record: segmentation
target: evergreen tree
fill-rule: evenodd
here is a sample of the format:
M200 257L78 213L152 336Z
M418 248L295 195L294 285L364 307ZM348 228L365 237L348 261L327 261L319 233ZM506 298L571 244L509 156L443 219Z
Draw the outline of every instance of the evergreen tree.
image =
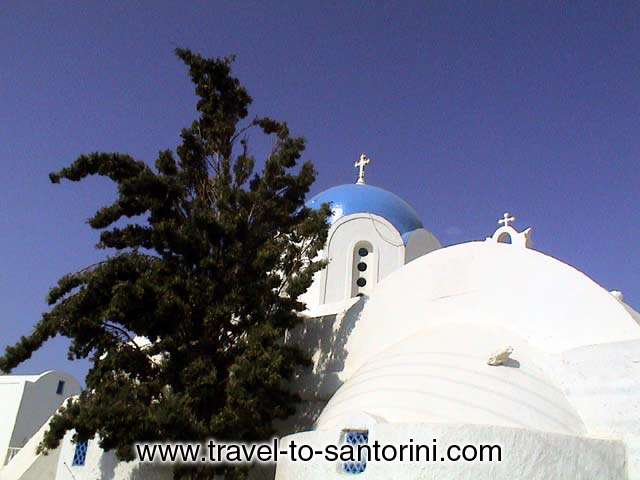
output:
M247 120L251 97L230 70L233 58L209 59L180 48L175 53L186 64L196 89L198 117L189 128L183 129L177 151L160 151L154 168L123 153L94 153L83 155L66 168L50 175L52 182L79 181L93 174L109 178L119 187L115 202L98 210L88 224L101 232L98 248L111 250L105 261L62 277L48 295L49 308L30 334L8 349L0 360L0 369L7 372L26 360L49 339L59 335L70 338L69 359L90 358L85 390L55 413L40 450L55 449L66 432L74 428L76 442L98 436L101 448L114 451L122 461L134 458L133 443L145 441L264 440L274 434L273 421L291 415L298 399L286 386L306 359L298 349L283 342L286 331L300 322L298 313L305 307L297 298L310 286L313 274L324 265L315 259L326 241L328 206L316 212L303 205L316 173L310 162L299 164L305 140L291 136L286 124L266 118ZM273 138L273 147L259 173L254 173L255 160L249 152L245 131L254 128ZM176 467L175 478L212 478L212 469ZM244 478L245 470L227 468L226 478Z

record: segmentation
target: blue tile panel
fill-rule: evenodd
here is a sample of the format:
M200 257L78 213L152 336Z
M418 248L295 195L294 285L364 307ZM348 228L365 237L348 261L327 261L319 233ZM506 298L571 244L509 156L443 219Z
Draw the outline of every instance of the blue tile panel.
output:
M356 446L359 445L364 445L368 443L368 431L345 431L344 443ZM351 461L343 463L343 472L349 474L359 474L364 472L366 468L366 460L361 461ZM356 450L353 454L357 454Z
M85 463L88 445L88 442L78 442L75 446L75 450L73 459L72 466L83 466Z

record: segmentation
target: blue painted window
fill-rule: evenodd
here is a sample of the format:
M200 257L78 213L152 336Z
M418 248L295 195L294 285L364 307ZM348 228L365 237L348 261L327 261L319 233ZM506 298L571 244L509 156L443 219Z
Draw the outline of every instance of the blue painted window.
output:
M368 431L358 430L348 430L344 432L344 443L349 444L354 446L354 456L357 456L357 445L364 445L368 444ZM366 458L359 461L348 461L343 463L343 472L349 474L359 474L364 472L366 468ZM363 455L367 454L363 451Z
M57 385L56 394L61 395L63 394L64 390L65 382L61 380L59 380Z
M73 459L72 466L83 466L85 463L88 445L88 442L78 442L75 446L75 450Z

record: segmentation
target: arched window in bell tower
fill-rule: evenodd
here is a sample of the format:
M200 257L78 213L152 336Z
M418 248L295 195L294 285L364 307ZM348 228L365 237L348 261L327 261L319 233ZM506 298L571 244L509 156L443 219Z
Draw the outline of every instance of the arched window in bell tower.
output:
M353 297L369 293L375 282L376 277L377 263L376 254L371 243L366 241L361 241L355 244L352 257L351 296Z

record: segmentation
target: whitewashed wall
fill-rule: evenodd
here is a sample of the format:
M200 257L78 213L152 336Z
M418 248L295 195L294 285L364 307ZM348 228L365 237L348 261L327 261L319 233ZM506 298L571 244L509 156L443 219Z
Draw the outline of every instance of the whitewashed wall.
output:
M314 462L292 462L285 458L278 462L275 480L313 480L346 479L379 480L401 479L412 480L586 480L626 480L625 448L621 441L589 438L491 426L432 424L379 424L369 428L369 443L378 440L382 445L391 444L396 445L407 444L411 438L417 443L432 445L433 438L437 439L439 457L445 446L455 444L499 444L502 448L502 462L380 462L368 463L365 472L359 475L341 473L342 463L318 460ZM298 433L284 438L284 444L295 438L297 445L308 444L318 450L340 441L342 432L337 430Z
M370 214L353 214L341 218L330 229L326 246L329 264L320 276L321 285L320 290L320 303L333 303L351 297L353 255L354 249L359 242L365 241L372 244L375 263L368 266L373 280L369 284L370 289L379 281L404 264L404 243L398 231L386 219Z
M80 394L80 385L74 378L67 374L56 371L44 372L35 382L26 382L20 409L12 436L11 446L22 446L33 436L67 398ZM64 388L61 394L57 393L58 381L64 381Z
M0 403L2 411L2 417L0 423L0 469L4 465L15 423L18 414L20 403L24 389L24 381L18 377L5 376L0 378Z
M68 432L62 443L57 466L55 480L172 480L172 473L170 468L139 463L135 461L129 462L118 462L114 452L104 452L99 446L96 440L89 440L85 464L81 466L72 466L75 449L75 444L70 440L74 432Z
M0 404L3 408L0 426L0 466L4 464L9 448L22 448L29 440L48 420L51 416L68 397L76 395L80 392L80 385L74 378L64 373L56 371L48 371L38 376L6 376L0 377ZM61 395L57 393L58 381L64 381L64 389Z

